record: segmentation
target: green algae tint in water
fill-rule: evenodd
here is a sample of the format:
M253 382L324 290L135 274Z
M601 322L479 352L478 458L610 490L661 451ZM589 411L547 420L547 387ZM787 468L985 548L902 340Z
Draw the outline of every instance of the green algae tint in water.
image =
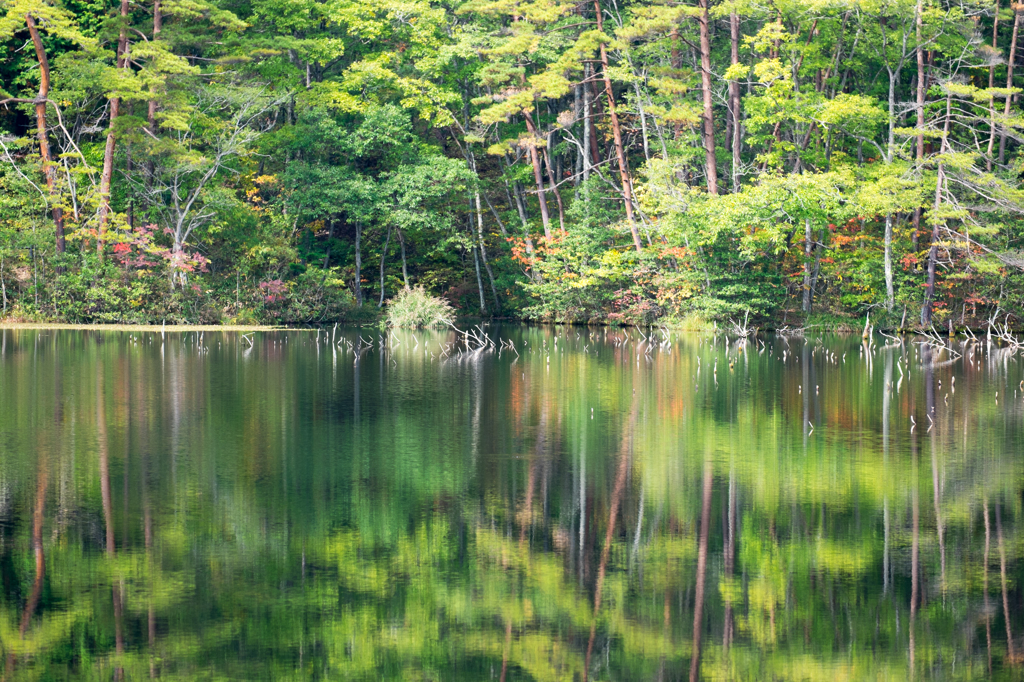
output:
M878 339L868 351L855 339L768 338L739 346L720 337L674 335L645 341L636 331L492 328L487 333L515 347L460 356L451 333L286 332L182 334L27 330L3 332L0 378L0 646L6 679L687 680L1019 679L1024 668L1022 494L1022 369L1019 358L982 344L953 352Z

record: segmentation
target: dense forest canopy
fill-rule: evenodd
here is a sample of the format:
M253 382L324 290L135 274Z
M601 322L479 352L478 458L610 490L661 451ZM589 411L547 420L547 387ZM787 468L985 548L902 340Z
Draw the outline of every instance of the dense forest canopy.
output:
M305 322L371 319L398 291L417 285L449 299L463 313L581 322L706 324L746 318L759 325L840 324L869 315L880 327L1019 325L1024 312L1024 239L1018 38L1024 6L997 0L801 0L751 1L568 0L120 0L0 0L0 291L6 316L87 321Z

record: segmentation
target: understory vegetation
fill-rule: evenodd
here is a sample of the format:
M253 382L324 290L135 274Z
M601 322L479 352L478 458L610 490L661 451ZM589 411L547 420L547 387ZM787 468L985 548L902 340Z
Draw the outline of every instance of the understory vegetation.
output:
M1018 40L1023 8L996 0L789 1L767 5L735 0L520 1L478 0L196 0L190 3L58 0L0 0L0 296L5 319L80 322L303 323L388 320L397 325L423 325L449 309L425 310L430 297L441 297L460 315L570 322L700 328L748 318L753 326L861 326L866 315L882 328L1020 326L1024 315L1024 200Z
M449 302L442 298L430 295L422 286L402 290L388 305L386 319L388 326L398 328L413 328L444 327L453 323L455 318L455 311Z

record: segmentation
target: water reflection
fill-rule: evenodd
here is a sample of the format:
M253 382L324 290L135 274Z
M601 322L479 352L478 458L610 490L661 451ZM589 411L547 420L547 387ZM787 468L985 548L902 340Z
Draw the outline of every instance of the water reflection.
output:
M6 678L538 679L1020 679L1022 463L1024 388L1020 359L985 343L938 348L894 340L762 338L752 340L568 328L489 328L495 348L466 353L453 333L327 329L254 335L5 330L0 378L0 636Z

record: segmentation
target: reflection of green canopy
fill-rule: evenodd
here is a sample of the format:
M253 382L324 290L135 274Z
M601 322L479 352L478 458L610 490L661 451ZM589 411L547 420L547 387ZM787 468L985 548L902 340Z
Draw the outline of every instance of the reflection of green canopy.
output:
M201 354L188 336L151 334L129 345L124 334L18 332L7 337L0 381L19 390L0 393L2 502L0 646L17 678L138 678L409 679L583 679L679 679L691 668L696 585L704 585L699 671L705 679L896 679L933 674L950 679L986 678L990 649L994 672L1014 677L1007 634L1020 627L1013 605L1019 597L1020 422L1016 412L992 399L1021 380L1015 364L923 364L911 346L863 351L854 339L729 342L709 337L674 337L672 348L620 332L513 328L516 353L458 354L454 332L395 332L386 345L362 332L371 349L355 353L359 329L326 346L320 333L291 330L257 336L252 351L233 334L218 335ZM32 547L32 510L42 501L44 566L38 604L20 631L37 573ZM701 529L709 528L705 572L698 560ZM711 506L702 511L701 489L711 490ZM49 472L46 485L36 486L38 468ZM601 599L595 615L595 589L601 573ZM115 552L104 549L108 523Z

